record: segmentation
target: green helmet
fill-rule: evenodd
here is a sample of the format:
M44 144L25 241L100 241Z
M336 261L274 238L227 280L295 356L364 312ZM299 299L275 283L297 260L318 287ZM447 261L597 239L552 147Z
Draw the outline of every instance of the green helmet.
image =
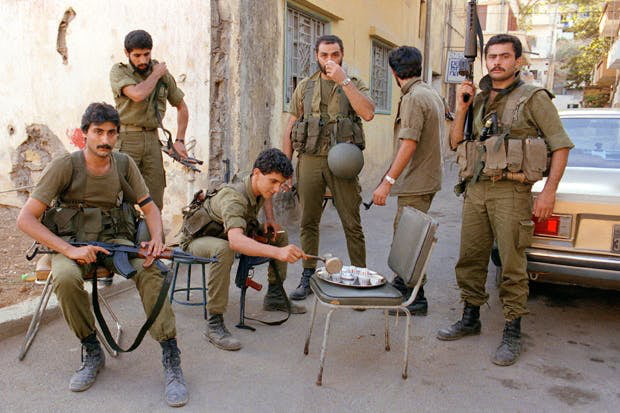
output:
M351 179L356 177L362 169L364 165L364 159L362 151L357 145L350 143L338 143L329 150L327 160L330 171L337 177L345 179Z

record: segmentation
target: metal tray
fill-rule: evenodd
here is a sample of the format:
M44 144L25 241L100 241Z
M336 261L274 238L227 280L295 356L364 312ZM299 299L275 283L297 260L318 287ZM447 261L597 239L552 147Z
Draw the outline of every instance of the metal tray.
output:
M341 282L337 282L332 280L325 277L326 274L328 274L326 270L322 267L317 269L316 273L319 278L324 281L331 284L344 287L355 288L377 288L384 285L388 282L385 277L377 273L374 275L381 277L381 282L375 285L370 285L364 286L359 284L359 282L356 277L354 284L346 284Z

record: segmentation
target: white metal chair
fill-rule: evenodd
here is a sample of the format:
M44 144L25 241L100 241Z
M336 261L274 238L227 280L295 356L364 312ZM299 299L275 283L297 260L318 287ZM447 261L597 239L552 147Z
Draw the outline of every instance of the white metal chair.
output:
M53 290L52 277L51 270L44 285L44 286L38 303L21 347L18 358L21 362L25 357L37 334L39 329L41 320L47 306ZM109 304L102 295L98 295L99 300L107 310L110 316L113 320L116 326L115 342L118 342L122 333L122 326L119 320ZM119 353L110 347L98 328L96 328L96 334L103 346L112 357L117 357ZM96 273L92 275L97 276Z
M316 384L321 385L327 346L331 317L335 310L345 308L384 309L385 322L385 350L390 351L388 313L389 309L402 310L406 315L406 331L402 378L407 379L409 335L411 315L407 308L415 299L420 288L427 263L437 240L435 235L438 225L433 218L411 207L404 207L398 226L394 236L387 265L398 275L403 278L408 287L412 287L413 291L408 300L404 301L401 293L389 283L377 288L354 288L335 285L327 282L314 275L310 278L310 286L315 295L315 299L308 334L305 342L304 355L308 354L310 340L316 316L317 304L325 305L330 309L326 317L320 360L320 366Z

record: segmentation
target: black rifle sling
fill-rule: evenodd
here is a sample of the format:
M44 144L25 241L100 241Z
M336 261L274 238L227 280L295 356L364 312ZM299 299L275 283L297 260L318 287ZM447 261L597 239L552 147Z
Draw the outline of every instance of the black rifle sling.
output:
M278 270L274 263L273 267L277 284L281 291L286 301L287 311L287 316L281 320L273 321L266 321L255 318L247 317L246 315L245 319L259 322L265 325L275 326L280 325L286 322L289 318L291 314L291 307L289 299L284 289L283 282L281 278ZM271 260L270 263L271 264L273 260Z
M171 272L167 271L164 275L161 289L156 301L147 319L139 331L133 343L128 349L124 349L115 341L101 312L98 296L97 280L96 273L93 277L92 282L92 302L95 315L105 339L112 349L119 352L130 352L136 349L141 343L147 332L158 316L167 297L167 293L171 282Z

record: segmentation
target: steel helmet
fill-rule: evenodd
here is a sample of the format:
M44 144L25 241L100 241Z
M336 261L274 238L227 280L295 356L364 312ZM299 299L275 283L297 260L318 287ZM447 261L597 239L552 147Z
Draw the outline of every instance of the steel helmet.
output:
M327 160L330 171L337 177L345 179L351 179L356 177L362 169L364 165L364 159L362 151L357 145L350 143L338 143L329 150Z

